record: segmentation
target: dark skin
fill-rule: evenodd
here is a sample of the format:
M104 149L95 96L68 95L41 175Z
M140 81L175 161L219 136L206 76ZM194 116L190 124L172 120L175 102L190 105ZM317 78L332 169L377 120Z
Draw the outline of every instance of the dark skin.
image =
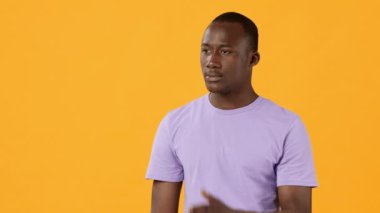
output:
M151 208L151 213L178 213L178 210L180 194L182 186L182 182L168 182L164 181L154 180L153 183L152 191Z
M201 54L200 60L206 87L210 92L210 101L213 106L222 109L233 109L245 106L253 102L258 97L251 85L252 68L259 62L260 56L258 52L250 49L250 42L241 25L237 23L225 22L217 22L209 25L204 34L202 39ZM280 210L276 212L286 213L311 213L311 200L312 192L310 187L286 185L277 187ZM182 186L182 182L167 182L154 180L152 194L152 206L151 213L178 213L178 208L179 198ZM217 198L217 195L212 195L205 191L201 191L202 196L208 201L208 205L196 206L192 206L188 213L257 213L252 211L247 212L237 209L233 209Z
M275 213L279 212L284 213L311 213L311 188L302 186L279 186L278 189L279 202L281 207L281 211L276 211ZM245 211L231 208L226 205L219 199L203 190L202 189L202 194L208 202L208 205L205 205L193 207L190 208L189 213L257 213L252 211Z
M207 89L210 91L210 102L216 107L222 109L232 109L245 106L254 101L258 96L253 89L251 84L252 68L259 62L260 56L258 52L250 49L250 40L249 40L240 24L224 22L220 23L217 22L210 25L206 30L202 38L201 51L201 55L200 59L202 71ZM207 75L221 75L220 79L216 81L210 81Z

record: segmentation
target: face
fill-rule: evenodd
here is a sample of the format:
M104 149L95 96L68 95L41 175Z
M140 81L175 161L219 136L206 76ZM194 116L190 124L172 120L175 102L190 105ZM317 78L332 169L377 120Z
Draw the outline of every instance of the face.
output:
M202 71L206 86L209 91L214 93L227 94L233 92L239 92L251 86L251 77L252 67L257 63L258 59L256 53L250 50L249 45L249 40L242 27L239 23L221 22L220 23L216 22L209 25L203 35L201 47L201 56L200 58Z

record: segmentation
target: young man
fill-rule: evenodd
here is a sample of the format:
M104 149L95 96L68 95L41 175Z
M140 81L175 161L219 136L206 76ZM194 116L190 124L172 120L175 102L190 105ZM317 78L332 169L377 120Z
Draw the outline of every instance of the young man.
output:
M251 82L252 69L259 61L260 57L257 50L258 36L256 25L249 18L234 12L228 12L216 17L206 29L202 39L200 60L205 83L209 93L183 106L169 112L162 120L156 133L146 177L153 180L151 213L177 213L180 193L183 180L185 185L185 205L184 212L201 213L277 212L290 213L311 213L311 189L317 185L310 141L305 126L298 115L257 94L252 87Z

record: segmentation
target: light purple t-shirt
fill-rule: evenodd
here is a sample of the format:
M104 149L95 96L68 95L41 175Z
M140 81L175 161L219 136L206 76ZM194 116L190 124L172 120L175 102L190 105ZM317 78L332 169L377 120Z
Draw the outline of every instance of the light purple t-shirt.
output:
M168 112L161 122L155 136L149 164L145 178L173 182L184 181L185 195L185 201L184 212L188 212L188 207L207 204L207 200L201 195L201 189L203 188L233 209L261 212L273 212L278 210L277 186L286 185L294 185L316 187L317 183L310 140L306 128L298 115L278 105L269 99L260 96L250 104L240 108L225 110L213 106L209 100L209 92L183 106Z

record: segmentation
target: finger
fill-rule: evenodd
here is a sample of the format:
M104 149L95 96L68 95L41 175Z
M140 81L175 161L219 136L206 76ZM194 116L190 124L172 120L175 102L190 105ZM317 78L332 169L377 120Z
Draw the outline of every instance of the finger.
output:
M203 189L202 188L201 193L205 198L209 198L209 196L208 192L207 192Z
M211 205L214 203L214 202L211 195L203 189L201 191L202 196L206 198L210 206Z
M210 205L219 204L217 203L222 203L219 199L215 197L203 189L202 188L201 192L204 197L208 199Z

